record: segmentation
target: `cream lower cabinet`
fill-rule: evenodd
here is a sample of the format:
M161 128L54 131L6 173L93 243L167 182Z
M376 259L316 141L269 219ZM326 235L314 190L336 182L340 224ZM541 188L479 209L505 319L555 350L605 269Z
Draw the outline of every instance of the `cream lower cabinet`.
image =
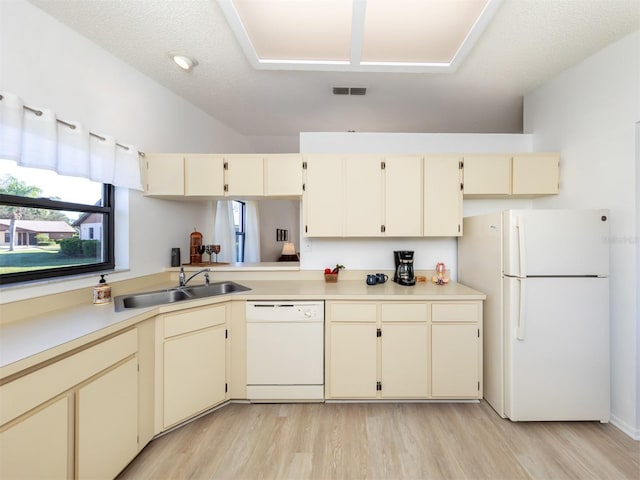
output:
M477 399L482 398L482 301L420 302L383 301L379 302L333 301L326 303L325 399Z
M138 404L137 329L132 329L19 377L0 387L0 478L6 479L63 478L114 478L138 453Z
M138 453L138 363L136 358L132 358L87 385L80 388L77 395L77 477L82 479L87 478L114 478L130 461Z
M159 431L163 431L226 400L226 345L227 337L226 320L227 304L214 305L162 316L156 327L161 327L157 363L162 366L157 376L156 408L158 413Z
M428 395L428 346L427 307L424 303L376 302L328 302L326 369L327 373L325 395L328 399L422 398Z
M430 346L431 368L431 395L435 398L482 398L482 302L435 302L430 305L431 317L431 342Z
M369 399L377 397L377 360L376 322L359 323L343 322L336 321L329 326L328 335L329 342L327 358L331 359L327 369L329 383L325 388L325 397L330 398L350 398Z
M69 414L70 402L68 395L41 406L37 411L0 432L0 479L63 479L72 478L72 466L70 462L70 438L72 425Z

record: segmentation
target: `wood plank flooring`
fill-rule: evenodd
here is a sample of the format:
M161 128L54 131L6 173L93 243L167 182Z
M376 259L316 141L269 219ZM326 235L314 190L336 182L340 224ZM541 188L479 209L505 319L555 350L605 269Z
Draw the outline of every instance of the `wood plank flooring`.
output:
M435 403L231 404L151 442L121 474L117 480L137 479L445 479L640 479L640 444L611 425L594 422L510 422L499 417L485 401L478 404Z

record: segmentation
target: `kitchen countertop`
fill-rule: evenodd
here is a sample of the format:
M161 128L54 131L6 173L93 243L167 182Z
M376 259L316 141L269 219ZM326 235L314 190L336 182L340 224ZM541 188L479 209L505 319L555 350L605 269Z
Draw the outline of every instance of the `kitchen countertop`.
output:
M256 281L242 280L240 284L250 287L250 291L180 302L166 305L115 312L113 304L100 305L86 304L74 306L25 320L0 325L0 380L68 352L134 325L159 314L233 300L356 300L379 301L383 300L408 301L484 300L486 296L482 293L460 284L453 282L445 286L439 286L430 282L418 283L414 286L402 286L389 281L384 284L370 286L361 280L341 280L336 283L312 280L298 281L293 280L275 281L260 280ZM172 283L163 283L144 291L157 290L176 286Z

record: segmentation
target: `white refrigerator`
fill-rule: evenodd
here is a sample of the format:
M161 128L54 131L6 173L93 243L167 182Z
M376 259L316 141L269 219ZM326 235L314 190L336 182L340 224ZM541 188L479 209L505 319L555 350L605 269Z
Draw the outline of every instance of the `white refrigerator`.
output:
M514 421L553 420L596 420L607 423L610 415L609 284L608 210L509 210L502 212L464 218L463 236L458 239L458 281L487 294L483 313L484 345L484 397L497 413Z

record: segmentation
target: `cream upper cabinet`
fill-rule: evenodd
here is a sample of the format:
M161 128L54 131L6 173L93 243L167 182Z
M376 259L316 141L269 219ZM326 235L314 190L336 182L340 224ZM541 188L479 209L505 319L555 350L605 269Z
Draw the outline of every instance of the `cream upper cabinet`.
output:
M79 389L77 397L77 478L114 478L138 453L138 360L134 357Z
M146 154L144 161L146 166L146 170L143 175L146 187L144 192L148 195L152 196L156 195L161 196L181 196L185 194L185 183L184 156L181 154Z
M304 234L308 236L345 237L371 237L383 235L383 212L385 200L384 195L383 165L382 156L368 155L306 155L304 159L307 166L303 204L305 216L305 227Z
M355 237L367 237L382 236L382 210L384 202L383 190L382 161L380 157L367 155L365 156L348 156L344 158L344 172L345 194L343 206L344 214L344 236Z
M431 395L435 398L482 398L482 339L481 335L482 317L482 302L432 302L431 307Z
M160 317L159 326L159 351L162 357L157 361L161 366L161 381L157 386L156 404L158 412L162 414L160 430L164 430L212 407L224 401L226 396L226 303L209 307L189 310Z
M224 158L226 166L226 195L231 196L262 196L264 193L264 184L263 179L264 163L262 155L241 155L225 155Z
M511 192L511 155L468 155L464 157L464 195L509 195Z
M384 235L388 237L418 237L422 235L423 200L422 180L423 174L423 162L421 156L386 156L384 162Z
M303 171L302 156L298 154L274 154L264 156L264 194L267 196L278 196L282 197L291 196L299 196L303 194Z
M462 235L462 217L463 213L462 204L463 199L462 190L462 157L445 155L441 156L424 156L424 214L423 235L449 237Z
M559 190L559 153L527 153L525 154L469 155L464 155L464 195L471 198L475 197L498 198L512 196L530 197L557 194Z
M72 426L72 420L69 416L69 396L64 396L42 407L18 423L0 428L0 478L5 479L62 479L71 478L72 474L69 461L71 450L69 439ZM8 400L3 399L3 403Z
M184 156L185 168L185 195L192 197L202 196L204 197L224 195L224 157L221 155L193 154Z
M305 155L306 169L305 191L303 195L304 235L311 236L339 237L343 235L344 185L343 160L341 156L333 155Z
M512 162L512 195L544 195L557 194L559 191L559 154L549 153L551 154L526 154L514 155Z

